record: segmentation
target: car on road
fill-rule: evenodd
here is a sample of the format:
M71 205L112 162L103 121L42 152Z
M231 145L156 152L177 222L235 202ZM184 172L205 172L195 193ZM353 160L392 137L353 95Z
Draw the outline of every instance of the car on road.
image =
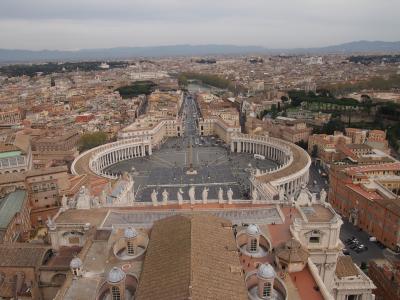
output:
M349 248L353 250L354 250L359 247L360 243L357 241L355 242L353 242L350 246Z
M348 238L345 242L346 244L350 244L357 239L353 236L354 237Z
M368 247L362 244L360 244L355 250L356 253L360 253L364 251L367 251L368 249Z

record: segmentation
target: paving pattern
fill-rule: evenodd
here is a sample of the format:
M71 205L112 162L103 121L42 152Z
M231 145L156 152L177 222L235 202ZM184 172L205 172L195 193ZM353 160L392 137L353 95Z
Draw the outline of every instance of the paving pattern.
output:
M216 137L202 137L197 135L195 125L198 114L194 100L188 96L185 102L182 116L185 126L185 133L183 137L170 138L158 149L153 150L153 155L120 162L107 168L106 171L112 173L119 173L128 172L134 175L136 201L151 202L150 195L154 189L159 193L157 198L161 201L161 194L165 188L169 192L169 200L177 200L177 190L182 187L184 200L189 199L187 192L192 184L196 189L196 199L201 199L201 192L205 187L209 188L208 199L217 199L217 192L220 186L224 190L226 199L226 192L230 187L233 191L233 199L249 199L250 171L253 167L264 170L276 167L276 163L270 160L257 160L252 155L244 153L230 153L230 148ZM188 175L190 161L197 174Z

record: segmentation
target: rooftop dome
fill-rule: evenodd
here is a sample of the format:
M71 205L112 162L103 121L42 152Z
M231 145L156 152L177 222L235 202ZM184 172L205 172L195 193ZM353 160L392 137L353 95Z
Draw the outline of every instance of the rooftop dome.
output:
M260 230L258 226L259 225L251 224L247 227L246 231L248 235L255 236L260 234Z
M117 267L113 267L109 272L107 277L107 281L111 283L117 283L124 279L126 275L121 269Z
M124 230L124 234L125 238L133 238L137 237L138 234L136 230L132 227L129 227Z
M80 258L76 257L72 259L70 263L70 268L75 269L82 267L82 262Z
M264 279L270 279L275 278L276 274L273 268L270 264L261 264L258 269L257 274L258 277Z

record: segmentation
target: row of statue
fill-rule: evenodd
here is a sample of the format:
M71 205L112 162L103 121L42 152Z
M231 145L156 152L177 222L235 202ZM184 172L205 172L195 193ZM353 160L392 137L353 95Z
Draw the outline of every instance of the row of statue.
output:
M195 187L191 186L188 191L189 199L191 204L195 204L196 199L195 192ZM154 206L158 206L158 193L154 188L151 194L151 199ZM162 204L164 205L168 204L169 197L169 193L165 188L164 190L161 195L162 195ZM204 187L202 191L202 200L205 205L208 201L208 196L209 188L205 187ZM184 192L183 192L182 188L179 188L177 192L177 196L178 204L183 204L183 196ZM224 190L220 187L218 190L218 202L220 203L224 203ZM226 192L228 203L231 204L233 200L233 192L231 188L229 188Z
M315 193L311 193L305 185L304 184L296 200L294 194L289 197L285 194L285 190L282 188L279 189L279 201L284 201L289 200L290 203L296 202L302 198L308 197L312 203L317 201L316 195ZM253 203L257 203L259 199L259 197L258 192L256 188L253 188L252 191L251 195L251 199ZM319 202L326 202L327 197L327 193L324 188L322 188L319 194ZM304 195L307 194L307 196Z

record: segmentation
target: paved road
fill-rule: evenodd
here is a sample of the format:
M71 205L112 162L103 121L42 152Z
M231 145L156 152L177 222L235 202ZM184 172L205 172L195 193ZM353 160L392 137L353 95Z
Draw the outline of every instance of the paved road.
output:
M369 235L365 232L360 230L355 226L343 219L344 224L342 225L340 234L340 238L345 245L346 249L348 249L353 260L359 265L363 262L367 262L372 259L383 258L385 253L387 250L382 249L378 247L378 245L374 242L369 242ZM348 247L345 243L346 239L353 237L353 236L357 238L360 242L368 247L368 250L360 253L357 253Z
M318 193L320 192L323 187L327 193L328 192L329 186L328 178L323 178L321 175L324 171L313 161L310 167L309 172L310 176L309 177L308 187L311 192ZM321 173L320 175L319 171L320 169Z

